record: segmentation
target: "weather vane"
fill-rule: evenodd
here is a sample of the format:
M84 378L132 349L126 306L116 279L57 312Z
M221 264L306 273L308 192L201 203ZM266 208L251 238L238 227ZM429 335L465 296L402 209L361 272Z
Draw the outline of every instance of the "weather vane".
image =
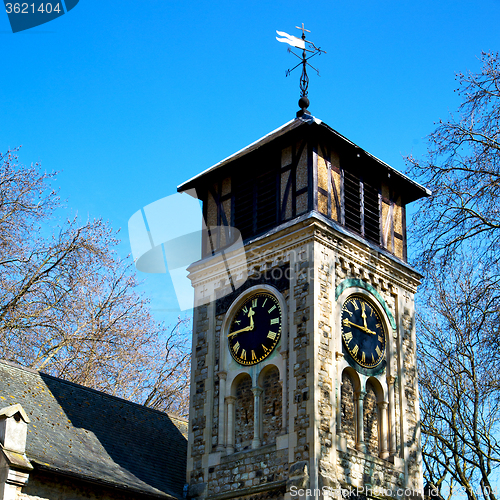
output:
M307 61L316 55L327 52L315 46L313 42L306 40L305 32L311 33L310 31L304 28L304 23L302 23L302 27L295 27L302 31L302 37L300 38L294 36L278 30L275 32L282 38L276 37L276 39L280 42L286 43L294 47L302 50L302 56L300 56L288 48L288 51L301 60L298 64L291 69L287 70L286 76L289 76L293 70L302 65L302 72L300 80L300 84L301 96L299 100L299 106L302 110L297 113L297 116L301 116L307 112L307 108L309 105L309 99L307 99L309 79L307 73L307 66L309 66L316 71L319 77L319 71Z

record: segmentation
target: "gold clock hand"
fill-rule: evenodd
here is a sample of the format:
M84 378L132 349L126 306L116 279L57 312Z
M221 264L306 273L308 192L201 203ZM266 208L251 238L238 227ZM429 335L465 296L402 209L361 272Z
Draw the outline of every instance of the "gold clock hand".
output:
M350 325L355 327L361 330L371 334L376 335L376 332L374 332L367 328L363 326L356 324L345 318L343 321L344 325L346 326Z
M364 323L364 328L367 329L366 314L365 307L365 303L363 302L361 302L361 307L362 311L361 315L363 319Z
M248 315L250 319L250 324L249 329L252 330L253 330L254 326L254 323L253 316L255 313L252 308L250 308L248 314Z
M254 328L251 326L249 326L231 333L227 335L228 338L232 337L240 333L244 332L249 331Z

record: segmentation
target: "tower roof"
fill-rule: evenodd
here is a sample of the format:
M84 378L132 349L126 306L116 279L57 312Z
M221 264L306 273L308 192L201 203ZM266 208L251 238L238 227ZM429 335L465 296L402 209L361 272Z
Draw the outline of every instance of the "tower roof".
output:
M235 162L289 135L297 133L312 131L310 127L318 129L315 132L337 143L340 148L361 157L365 157L367 161L367 166L378 170L388 177L392 177L392 181L399 185L404 205L423 197L430 196L431 192L426 188L360 147L328 125L321 120L310 115L304 115L290 121L254 142L178 186L177 191L182 192L192 189L196 189L212 177L232 169Z

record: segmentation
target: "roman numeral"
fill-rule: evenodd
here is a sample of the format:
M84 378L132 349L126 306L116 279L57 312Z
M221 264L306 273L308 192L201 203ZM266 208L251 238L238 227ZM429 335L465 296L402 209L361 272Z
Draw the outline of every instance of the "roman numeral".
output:
M247 306L243 307L242 311L246 314L248 312L248 308L246 307Z
M359 308L357 302L353 300L351 303L353 304L355 310L359 310Z
M256 360L257 359L255 354L254 350L251 351L252 355L252 360Z
M246 351L247 350L243 349L240 356L241 359L246 360Z
M375 360L373 354L371 355L372 359L372 363L375 363Z
M263 307L264 307L266 302L267 302L268 299L266 297L263 303Z
M384 337L378 336L378 341L382 343L384 339L382 338Z
M379 347L380 346L376 346L376 348L375 349L379 357L383 354L382 353Z
M379 323L378 323L375 325L377 329L379 329L383 326Z
M272 320L271 318L270 324L275 324L279 323L279 318L273 318Z
M366 362L365 353L363 350L362 353L361 362Z
M351 332L346 332L344 336L344 338L347 344L351 343L350 342L353 338L353 336Z
M271 350L269 349L263 344L261 344L265 354L266 354Z
M352 351L352 353L355 357L356 356L359 350L359 346L357 345L355 345Z
M343 318L343 325L347 327L349 326L349 321L346 317L344 320Z
M233 347L233 351L234 351L236 355L238 351L240 347L240 346L239 342L236 342Z
M252 300L252 307L256 308L257 306L257 304L258 298L256 298Z
M269 339L275 340L275 339L277 335L277 333L275 332L269 331L269 334L268 332L267 338L271 338Z
M275 309L276 309L276 305L273 305L273 307L267 311L270 313Z

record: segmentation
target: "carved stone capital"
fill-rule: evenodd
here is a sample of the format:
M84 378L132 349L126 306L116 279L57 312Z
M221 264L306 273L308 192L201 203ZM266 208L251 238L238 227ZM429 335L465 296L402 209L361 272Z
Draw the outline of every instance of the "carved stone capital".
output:
M226 380L227 378L227 372L225 371L219 371L217 374L219 378L219 380Z
M263 391L263 389L259 387L253 387L252 390L255 398L260 397Z
M234 404L236 400L236 397L234 396L226 396L225 398L225 402L228 404Z

